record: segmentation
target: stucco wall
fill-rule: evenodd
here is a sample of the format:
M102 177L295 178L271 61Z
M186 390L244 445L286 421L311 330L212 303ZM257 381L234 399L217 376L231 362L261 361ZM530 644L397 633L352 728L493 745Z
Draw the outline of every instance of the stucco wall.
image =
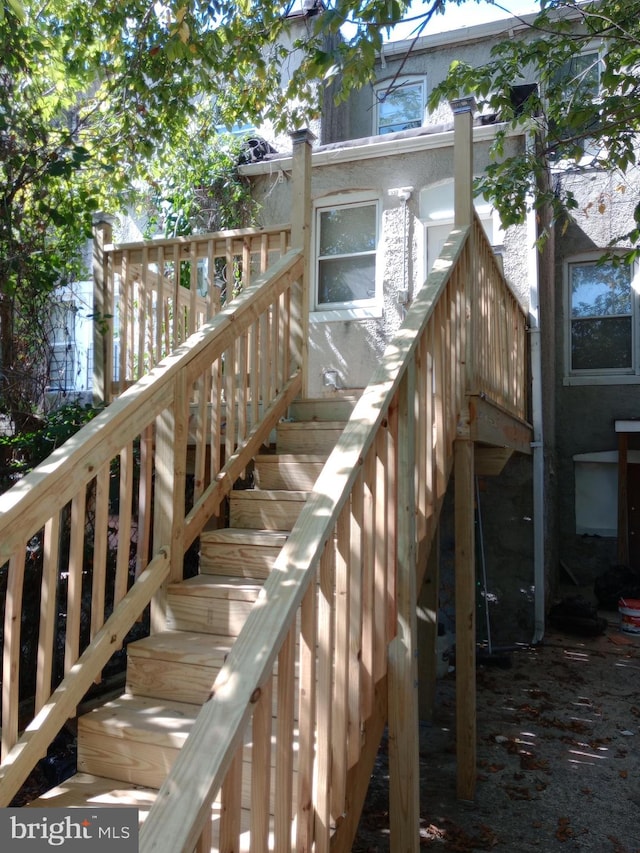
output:
M370 193L379 199L382 210L381 238L377 262L382 265L383 289L383 317L364 320L311 321L309 371L310 395L322 395L326 390L323 380L324 371L336 371L340 388L363 388L386 345L401 323L404 315L403 295L405 291L410 300L423 283L426 275L425 226L420 219L419 196L422 188L453 176L453 149L450 143L440 148L370 159L354 159L347 164L317 166L312 169L312 196L315 203L336 195L346 201L351 193ZM262 206L260 216L263 224L289 221L292 187L288 170L280 171L277 159L269 163L269 173L254 177L255 196ZM528 250L523 229L513 228L505 236L505 269L509 282L526 307L529 284L527 277ZM479 173L487 162L489 142L477 144L474 153L474 172ZM392 191L407 187L413 188L406 205Z

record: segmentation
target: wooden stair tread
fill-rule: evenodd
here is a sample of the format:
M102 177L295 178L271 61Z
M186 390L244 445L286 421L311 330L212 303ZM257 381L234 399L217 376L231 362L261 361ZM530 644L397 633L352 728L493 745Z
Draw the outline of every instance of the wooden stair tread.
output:
M233 544L241 543L249 545L266 545L274 547L282 547L288 539L288 531L261 530L253 528L218 528L220 529L204 531L200 537L201 545L203 540L208 543Z
M285 453L275 453L273 454L259 454L254 457L255 464L267 464L271 463L276 464L282 463L289 464L325 464L328 458L328 454Z
M284 502L288 501L297 502L305 502L310 494L308 490L261 489L235 490L231 494L231 500L264 501L279 501Z
M347 422L346 420L323 420L319 419L310 421L298 420L280 421L277 426L278 429L288 430L289 429L298 430L303 429L312 431L331 430L343 430Z
M201 708L200 705L122 694L121 696L79 718L79 735L85 736L90 733L104 734L110 737L148 743L156 747L165 746L179 748L188 735Z
M183 596L192 596L250 601L254 601L262 586L262 580L235 576L209 574L200 574L186 580L170 584L168 589L170 595Z
M156 789L135 785L130 785L119 780L86 773L77 773L29 803L27 807L75 807L86 806L111 807L134 806L138 808L140 820L142 823L158 794Z
M234 638L230 637L198 632L176 631L163 631L129 644L127 648L127 655L143 658L150 658L202 666L209 666L220 660L224 660L234 643Z
M52 808L95 807L99 808L134 807L138 809L139 826L143 824L158 795L158 789L127 783L120 780L87 773L77 773L25 806L27 808ZM244 807L241 811L241 835L239 853L249 853L250 847L249 831L251 824L251 811ZM217 800L212 805L212 822L214 826L220 817L220 806ZM273 817L269 821L273 832Z

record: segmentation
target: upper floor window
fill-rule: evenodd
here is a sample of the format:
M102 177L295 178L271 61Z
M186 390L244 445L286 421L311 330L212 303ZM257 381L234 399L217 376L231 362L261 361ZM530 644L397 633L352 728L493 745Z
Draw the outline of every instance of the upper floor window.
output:
M561 88L561 93L567 103L577 97L593 99L598 97L600 90L600 79L601 63L599 54L597 50L591 50L579 54L566 61L554 74L552 80L553 84Z
M424 122L426 103L426 81L420 77L400 77L391 82L387 81L379 84L374 88L375 102L375 119L374 134L381 135L422 126Z
M569 377L584 377L622 375L633 375L640 373L636 349L637 292L634 286L634 267L590 259L569 262L567 266L569 311L568 348Z
M583 52L564 62L551 76L547 93L548 100L560 106L562 115L568 118L557 119L551 114L548 130L550 142L562 147L568 143L580 160L580 152L588 155L596 153L592 149L593 141L590 134L597 126L597 116L589 112L588 106L599 98L600 92L601 60L600 53L596 49Z
M379 228L379 207L377 199L365 200L319 206L316 210L316 288L315 311L329 311L373 308L377 300L377 270L376 258Z

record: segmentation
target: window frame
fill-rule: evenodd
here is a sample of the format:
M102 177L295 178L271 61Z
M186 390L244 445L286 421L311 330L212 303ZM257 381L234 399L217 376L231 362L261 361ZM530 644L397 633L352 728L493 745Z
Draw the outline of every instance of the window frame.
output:
M598 75L598 91L593 97L593 101L598 102L600 98L601 88L601 79L603 64L603 50L601 44L594 41L583 46L579 53L574 54L567 62L575 59L593 54L597 57ZM587 164L597 156L597 152L593 148L593 138L588 136L583 137L579 144L582 151L582 158ZM573 160L567 160L555 157L555 152L551 156L552 162L552 169L557 170L563 170L574 165ZM544 95L545 101L549 103L549 86L547 85Z
M422 89L422 95L419 120L419 124L415 127L422 127L426 125L427 111L427 79L425 74L420 75L403 75L396 78L388 78L376 82L373 87L374 108L373 111L373 134L376 136L383 136L395 132L402 132L402 130L398 131L393 131L381 132L380 126L380 108L382 103L381 96L392 90L398 89L405 85L409 86L420 85Z
M610 316L630 316L631 328L631 365L627 368L603 368L573 369L572 364L572 333L573 319L572 315L571 266L593 264L602 257L602 251L598 253L586 253L568 257L563 261L564 345L564 375L563 382L564 386L586 385L640 384L640 335L638 327L640 320L640 269L637 263L629 267L631 306L630 315L624 314ZM583 320L590 320L586 316Z
M381 250L382 228L382 207L380 195L376 193L342 193L315 200L313 207L313 226L312 235L313 257L313 275L312 304L310 314L310 321L323 322L379 318L383 315L382 302L382 267ZM337 257L320 255L321 223L321 214L329 210L347 208L375 206L375 225L376 229L374 250L355 254L374 256L374 295L370 298L343 302L323 303L319 302L319 274L320 262L326 257Z

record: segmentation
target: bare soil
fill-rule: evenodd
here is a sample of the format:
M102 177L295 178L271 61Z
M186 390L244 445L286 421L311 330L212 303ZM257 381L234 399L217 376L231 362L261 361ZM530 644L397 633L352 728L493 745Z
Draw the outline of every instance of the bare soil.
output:
M421 723L420 742L421 792L420 848L463 853L492 850L508 853L575 853L640 853L640 636L620 631L618 614L604 613L610 623L604 635L589 639L549 630L542 645L512 652L510 669L479 664L477 678L477 791L473 804L460 803L456 796L455 724L455 672L438 681L436 710L433 721ZM394 853L389 834L387 749L383 741L352 853Z

